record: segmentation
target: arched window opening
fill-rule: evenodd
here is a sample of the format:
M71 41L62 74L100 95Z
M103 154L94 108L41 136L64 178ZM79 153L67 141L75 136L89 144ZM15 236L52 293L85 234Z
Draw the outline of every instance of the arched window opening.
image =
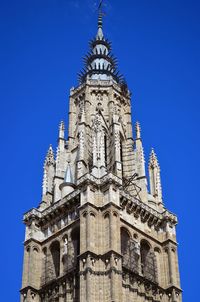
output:
M69 237L66 233L63 238L63 252L62 259L63 269L64 273L65 273L72 269L74 265L74 254L70 238Z
M73 229L71 234L72 246L73 252L72 250L73 262L75 266L77 263L77 258L80 253L80 228L78 227L74 229Z
M107 213L105 213L104 218L104 224L103 222L104 227L105 241L104 240L105 244L105 249L107 250L109 249L111 244L110 235L110 215L107 211Z
M156 266L157 270L156 275L156 279L158 283L162 283L162 279L163 277L162 273L161 273L163 269L162 266L162 257L160 248L156 247L155 247L154 251L156 262Z
M50 248L52 257L53 265L54 274L57 278L60 274L60 245L58 241L54 241L56 242L53 242Z
M33 248L33 252L36 253L38 253L39 252L37 247L34 246Z
M156 265L155 261L155 257L154 253L151 249L149 244L145 241L142 241L141 244L140 248L141 260L141 272L143 275L143 276L152 281L155 281L156 279L156 270L155 265Z
M73 257L72 261L73 265L73 268L78 269L78 258L77 258L80 254L80 227L76 227L72 230L71 235L72 245L73 253ZM73 301L79 301L79 292L80 290L79 277L77 273L74 280L74 287L75 289L73 295Z
M130 237L127 230L124 228L122 228L121 231L121 253L124 258L126 258L126 257L129 253L129 247Z
M26 249L26 252L29 253L30 251L30 247L29 245Z
M47 281L47 263L48 265L47 260L47 249L45 246L42 251L42 284L45 284Z
M121 231L121 253L123 258L122 259L122 263L123 267L133 272L138 272L138 264L139 256L138 252L137 243L133 240L131 239L129 234L127 230L124 228L122 228Z
M147 244L149 243L143 242L141 244L141 270L142 274L145 274L145 270L147 265L148 259L148 254L150 250L150 246Z

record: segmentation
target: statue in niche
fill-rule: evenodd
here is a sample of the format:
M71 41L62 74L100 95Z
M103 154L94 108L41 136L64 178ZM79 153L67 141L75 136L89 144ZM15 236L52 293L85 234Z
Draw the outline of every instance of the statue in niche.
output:
M135 252L139 257L140 255L140 243L136 241L135 244Z
M101 121L101 118L99 114L96 114L94 122L94 140L94 148L93 153L95 156L97 161L98 160L101 158L102 146L104 144L103 137L104 139L104 134Z
M64 272L66 272L72 268L73 266L73 261L72 248L70 238L69 240L66 236L64 239L64 241L63 254L62 259L64 270Z
M64 249L63 254L65 254L63 255L68 254L68 241L67 237L65 237L64 242Z

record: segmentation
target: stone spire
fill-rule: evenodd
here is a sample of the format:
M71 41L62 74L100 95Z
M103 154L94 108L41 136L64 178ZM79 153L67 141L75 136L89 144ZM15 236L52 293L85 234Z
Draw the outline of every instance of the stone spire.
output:
M146 175L145 170L145 162L144 151L141 136L141 128L139 122L136 122L135 129L136 133L135 148L136 158L137 172L139 176L140 177L144 177Z
M65 175L64 181L65 183L74 184L74 182L71 169L69 162L68 162L66 170Z
M148 168L149 168L150 187L150 193L154 196L158 203L159 204L163 203L162 202L162 191L160 173L160 168L158 160L153 148L152 149L150 155Z
M48 185L47 172L45 166L44 169L43 177L42 188L42 194L43 196L46 195L46 194L48 190Z
M75 186L74 181L72 174L70 163L68 161L66 170L65 174L64 181L59 187L61 191L61 198L63 198L69 194L74 191Z
M61 121L59 126L58 137L58 143L56 155L56 176L62 177L62 168L61 163L64 157L65 153L65 137L64 139L65 133L65 126L63 121Z
M141 130L139 122L137 121L135 126L136 134L136 139L141 139Z
M64 136L65 126L63 121L60 122L59 131L59 138L64 139Z
M177 249L175 227L177 220L175 216L163 207L159 165L154 151L151 152L149 167L151 194L147 191L147 179L145 171L145 159L140 124L136 123L134 136L132 135L131 98L127 85L122 83L116 69L116 62L110 51L111 47L103 32L102 4L100 0L97 34L91 42L91 50L85 60L86 68L80 77L81 85L70 90L68 133L66 138L64 122L60 123L57 137L58 144L56 160L55 161L52 146L48 150L44 165L43 194L40 206L29 211L23 216L26 227L26 236L24 244L23 282L21 292L21 302L58 301L100 302L105 301L125 302L130 301L160 301L181 302L181 292L178 272ZM128 274L130 278L122 278Z
M139 122L137 122L135 126L136 137L135 142L134 154L135 156L135 172L136 172L138 176L137 180L138 180L137 184L141 189L140 196L144 202L148 202L147 193L147 183L145 167L145 159L144 152L141 135L141 128Z
M43 196L47 194L47 192L52 192L53 186L54 169L55 163L54 154L53 150L52 145L50 145L48 150L47 153L44 164L44 168L43 183Z
M45 167L46 165L48 166L53 165L55 164L54 155L53 149L51 143L47 152L47 154L45 160Z
M104 37L103 30L103 15L101 7L101 3L99 7L98 22L98 27L96 37L90 41L89 46L90 44L90 50L84 58L84 67L82 71L78 75L80 83L84 83L87 78L92 79L108 80L112 79L118 83L123 83L124 81L123 76L119 74L119 72L117 69L117 60L111 53L111 43Z

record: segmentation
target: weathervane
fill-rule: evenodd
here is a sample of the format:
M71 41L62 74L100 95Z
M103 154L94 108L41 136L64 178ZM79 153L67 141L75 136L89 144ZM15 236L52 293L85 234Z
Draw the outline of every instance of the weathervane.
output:
M101 27L102 23L102 17L105 16L105 13L103 13L103 9L102 8L104 4L105 6L104 0L100 0L98 7L98 13L99 17L98 18L99 22L98 22Z
M100 2L98 8L99 13L102 13L103 0L100 0Z

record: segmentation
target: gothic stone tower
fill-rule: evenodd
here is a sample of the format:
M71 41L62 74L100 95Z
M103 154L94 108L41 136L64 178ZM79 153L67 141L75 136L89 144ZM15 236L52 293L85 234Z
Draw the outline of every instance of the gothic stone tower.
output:
M148 166L149 174L149 191L148 188L140 126L137 122L133 136L132 131L130 91L117 70L116 60L111 53L111 44L104 36L102 28L102 16L100 12L98 20L98 29L96 37L90 42L90 51L85 58L85 68L80 74L80 85L70 90L70 100L68 138L66 140L64 122L60 124L56 158L50 145L44 164L43 191L41 203L38 207L30 210L23 216L26 228L24 251L23 282L21 292L21 302L128 302L133 301L142 302L146 301L161 302L181 302L181 291L180 287L175 227L177 223L177 217L163 206L159 164L155 152L151 152Z

